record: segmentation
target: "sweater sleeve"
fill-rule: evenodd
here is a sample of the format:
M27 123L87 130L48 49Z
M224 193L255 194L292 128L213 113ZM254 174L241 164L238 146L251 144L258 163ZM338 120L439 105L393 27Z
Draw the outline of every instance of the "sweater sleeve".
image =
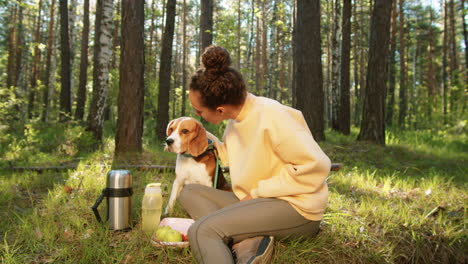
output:
M215 136L208 131L206 131L207 135L207 138L214 142L213 143L213 144L216 149L217 150L219 159L220 159L223 166L227 166L229 165L227 152L226 145L223 141L220 140Z
M280 169L277 175L273 175L271 178L259 181L257 187L251 190L251 196L255 198L260 197L276 197L296 195L307 193L313 193L319 191L326 183L326 179L330 171L330 160L315 141L306 124L302 115L299 111L295 110L295 112L278 111L271 120L269 127L266 131L266 137L270 140L273 150L278 157L284 162L284 166Z

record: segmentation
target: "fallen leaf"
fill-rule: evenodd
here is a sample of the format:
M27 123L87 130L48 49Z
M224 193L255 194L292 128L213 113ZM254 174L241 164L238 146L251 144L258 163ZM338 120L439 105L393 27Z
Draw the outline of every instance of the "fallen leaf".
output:
M74 235L72 230L71 230L67 228L66 228L63 233L63 235L64 239L68 241L72 240Z
M66 184L63 188L64 191L69 194L73 191L73 188L69 186L66 186Z

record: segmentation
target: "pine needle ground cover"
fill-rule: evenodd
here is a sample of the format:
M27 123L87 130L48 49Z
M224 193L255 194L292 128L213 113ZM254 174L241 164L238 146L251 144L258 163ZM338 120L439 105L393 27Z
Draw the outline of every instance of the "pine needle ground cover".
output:
M319 143L334 162L343 163L344 167L338 172L332 172L328 181L330 190L329 204L317 238L276 241L274 263L467 263L467 208L468 142L466 133L456 133L432 131L388 131L387 146L383 147L356 141L357 131L353 130L352 136L344 136L331 132L327 132L327 141ZM90 207L105 186L106 176L113 163L113 137L106 138L102 151L90 152L88 146L92 144L85 131L77 127L38 128L31 126L20 136L6 130L0 141L0 232L0 256L3 263L195 263L188 249L153 248L140 229L141 201L146 183L162 182L165 202L167 202L174 174L170 171L132 170L134 194L132 198L132 216L134 227L130 232L110 232L96 221ZM174 165L175 155L164 153L160 145L147 142L145 154L138 158L138 163L166 165ZM11 166L54 165L76 163L76 170L12 171ZM175 209L175 216L188 217L178 204ZM101 215L105 215L105 203L100 207Z

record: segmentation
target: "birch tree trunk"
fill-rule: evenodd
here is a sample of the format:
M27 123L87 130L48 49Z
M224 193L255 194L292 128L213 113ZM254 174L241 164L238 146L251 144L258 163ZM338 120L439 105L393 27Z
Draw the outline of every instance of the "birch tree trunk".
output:
M112 34L113 12L114 7L113 0L98 0L96 10L94 50L93 67L93 95L88 118L88 130L93 132L94 137L99 143L102 142L102 134L104 119L104 114L109 88L109 71L112 52Z
M334 0L334 11L332 41L332 74L331 78L332 86L332 91L331 95L332 103L332 119L331 126L334 131L339 131L339 126L340 93L340 69L341 53L340 44L341 34L340 29L341 7L341 0Z
M121 35L126 37L122 38L119 91L118 102L118 116L116 136L116 155L120 155L125 153L142 152L142 142L144 118L143 112L144 108L144 50L144 0L122 0L122 22Z

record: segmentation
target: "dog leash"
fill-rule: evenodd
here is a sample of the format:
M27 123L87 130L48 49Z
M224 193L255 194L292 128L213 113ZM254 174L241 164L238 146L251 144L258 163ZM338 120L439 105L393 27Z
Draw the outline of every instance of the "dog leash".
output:
M208 143L214 151L216 162L215 176L214 179L213 184L213 188L215 188L216 190L218 179L219 172L220 164L219 166L220 162L218 156L217 150L214 147L212 140L208 139Z

